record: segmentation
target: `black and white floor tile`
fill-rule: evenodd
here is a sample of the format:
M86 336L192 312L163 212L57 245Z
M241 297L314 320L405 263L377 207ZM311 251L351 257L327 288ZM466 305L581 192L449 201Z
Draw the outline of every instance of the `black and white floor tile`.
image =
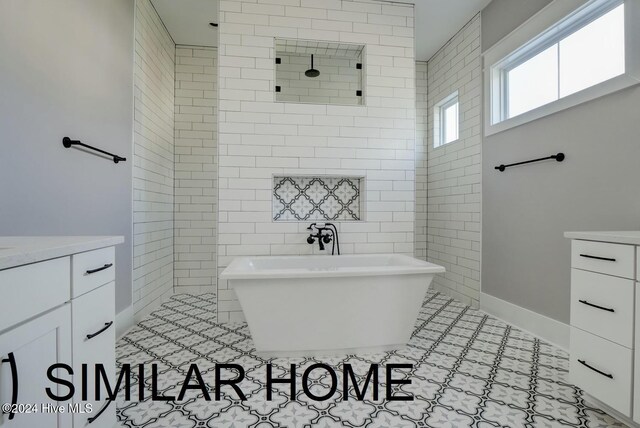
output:
M581 390L567 383L568 357L566 353L527 334L443 295L430 292L426 297L411 340L406 348L392 352L323 358L265 359L255 354L247 324L217 324L211 308L215 301L213 295L177 295L124 336L117 344L118 365L158 363L159 393L176 396L191 363L197 364L207 385L212 385L215 364L234 363L244 366L247 375L240 386L247 396L242 402L231 388L221 389L221 400L205 401L201 391L190 391L181 402L141 401L126 401L122 392L117 400L117 416L122 427L184 428L253 427L352 427L404 428L409 427L487 428L496 427L620 427L624 426L600 410L586 404ZM356 372L360 386L371 363L380 363L381 394L384 390L384 365L392 363L414 364L410 374L411 384L400 386L398 392L412 393L415 398L413 402L373 400L370 387L364 400L357 400L351 387L349 400L343 400L340 387L330 400L318 402L309 399L303 392L300 379L305 367L322 362L336 368L339 374L343 363L350 363ZM265 400L265 365L271 363L276 375L288 377L290 364L297 364L297 400L288 400L289 385L276 385L272 401ZM312 393L321 395L329 389L330 381L325 371L316 370L310 379ZM151 387L149 378L144 381L148 391Z

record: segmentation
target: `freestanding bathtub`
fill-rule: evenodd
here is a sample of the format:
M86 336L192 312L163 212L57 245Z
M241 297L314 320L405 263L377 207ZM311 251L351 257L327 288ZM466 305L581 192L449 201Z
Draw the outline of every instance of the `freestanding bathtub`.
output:
M435 274L445 272L443 267L403 255L386 254L382 255L251 257L234 259L220 276L227 279L236 293L245 316L257 351L268 356L298 356L329 355L362 352L374 352L394 349L404 346L409 340L426 292Z

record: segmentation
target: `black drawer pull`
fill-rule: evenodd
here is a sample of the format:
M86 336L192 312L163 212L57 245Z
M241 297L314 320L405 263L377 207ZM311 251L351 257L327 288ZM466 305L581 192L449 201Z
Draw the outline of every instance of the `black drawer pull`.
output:
M109 263L102 266L102 267L90 270L87 270L86 273L87 275L95 273L109 268L113 266L113 263Z
M12 397L11 402L12 408L17 405L18 397L18 376L17 367L14 354L9 352L8 358L0 360L1 363L9 362L10 366L12 379ZM2 411L9 414L8 419L10 420L14 419L15 415L14 411L6 412Z
M580 257L605 261L616 262L616 259L614 258L610 258L594 256L586 254L580 254Z
M595 368L588 364L583 360L578 359L578 362L590 369L608 378L613 379L613 375L603 372Z
M109 406L113 400L107 400L105 404L104 404L102 408L95 416L87 418L87 422L90 424L94 422L94 421L98 419Z
M86 336L87 340L91 339L99 335L108 329L113 323L113 321L105 323L104 327L98 331L92 334L89 334Z
M615 310L611 308L608 308L593 304L585 300L577 300L581 303L595 308L610 312L615 312Z

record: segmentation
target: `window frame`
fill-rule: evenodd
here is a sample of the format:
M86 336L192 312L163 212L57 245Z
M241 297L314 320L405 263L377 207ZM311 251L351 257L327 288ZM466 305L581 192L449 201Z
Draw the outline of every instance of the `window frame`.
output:
M578 0L555 0L484 53L485 106L484 135L488 136L523 124L640 83L640 4L640 0L592 0L585 2ZM529 60L595 20L616 8L624 3L625 13L625 72L622 74L523 113L508 119L508 72Z
M434 148L436 148L456 142L460 139L460 110L459 93L457 90L452 93L434 105ZM449 142L445 142L446 128L446 116L445 111L456 104L458 105L457 110L457 138Z

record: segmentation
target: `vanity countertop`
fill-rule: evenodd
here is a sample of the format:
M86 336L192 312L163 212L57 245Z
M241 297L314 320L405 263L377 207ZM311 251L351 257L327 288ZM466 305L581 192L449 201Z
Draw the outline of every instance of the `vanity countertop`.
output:
M635 245L640 245L640 231L586 231L582 232L565 232L564 235L566 238L616 243Z
M10 236L8 237L0 237L0 270L60 257L101 248L113 246L124 242L124 237L120 236L44 236L14 237Z

